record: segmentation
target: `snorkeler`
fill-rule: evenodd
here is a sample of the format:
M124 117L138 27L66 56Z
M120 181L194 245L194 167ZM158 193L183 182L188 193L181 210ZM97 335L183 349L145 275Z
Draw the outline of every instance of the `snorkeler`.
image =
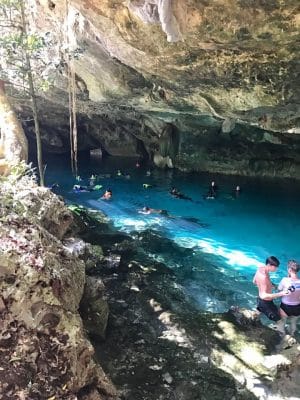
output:
M96 191L101 189L103 186L98 184L92 187L91 188L92 191Z
M77 185L74 185L72 190L73 190L74 193L90 192L100 190L102 187L102 185L88 186L84 186L76 184Z
M168 214L167 210L158 209L154 209L147 206L146 206L141 209L143 210L139 210L138 213L145 214L145 215L152 214L158 214L166 216L168 216Z
M141 186L143 186L143 188L148 189L148 188L152 188L154 186L150 184L145 183Z
M103 195L102 195L101 199L106 200L110 200L112 197L112 191L111 189L107 189Z
M95 185L97 178L97 176L93 174L92 174L89 179L89 186L92 187Z
M218 187L217 186L215 183L215 181L212 181L208 189L208 192L206 196L204 197L207 199L215 199L217 196Z
M176 187L172 187L170 191L169 192L172 196L176 198L181 199L192 201L192 198L189 197L180 192Z
M91 189L90 189L86 186L82 186L77 184L73 186L73 191L74 193L89 192L93 190Z
M241 192L241 188L238 184L233 192L233 197L238 198L240 196Z

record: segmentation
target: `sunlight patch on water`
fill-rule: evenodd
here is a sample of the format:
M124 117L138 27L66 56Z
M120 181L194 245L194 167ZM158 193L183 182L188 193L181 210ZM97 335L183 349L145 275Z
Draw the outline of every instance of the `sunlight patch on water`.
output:
M150 227L156 226L158 225L162 225L161 220L161 219L157 217L153 218L148 218L147 220L143 219L138 219L126 217L118 217L114 219L114 225L121 230L129 233L133 230L142 231Z
M203 252L208 254L212 254L223 258L226 264L232 267L239 269L243 269L246 267L253 267L254 270L261 264L255 257L242 251L228 248L222 243L213 240L208 238L198 239L191 237L179 237L174 239L178 245L189 248L199 248Z

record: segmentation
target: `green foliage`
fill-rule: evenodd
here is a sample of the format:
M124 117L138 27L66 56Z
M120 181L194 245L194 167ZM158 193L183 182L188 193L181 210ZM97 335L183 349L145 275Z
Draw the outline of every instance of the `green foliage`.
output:
M36 176L36 168L32 167L32 163L28 164L27 165L25 161L22 161L22 162L15 164L10 167L10 174L7 176L0 175L0 182L3 187L3 184L7 183L11 185L15 185L18 181L24 177L26 177L34 181L36 181L37 177Z
M43 48L44 44L42 38L36 35L31 34L27 35L25 45L28 51L32 53Z
M22 0L0 0L0 9L3 8L16 8L14 9L18 10L20 9L20 5Z
M47 40L41 35L32 30L30 26L22 17L22 3L26 10L26 1L22 0L0 0L0 79L9 81L13 84L23 87L25 92L29 92L28 74L31 73L34 80L34 85L36 90L47 91L50 87L52 82L48 78L48 72L51 66L51 61L46 64L45 60L49 58L47 54L48 50ZM26 55L30 60L30 72L26 61ZM56 67L53 64L53 69Z
M19 163L14 165L11 170L10 173L10 179L14 179L16 180L20 179L25 176L29 177L35 180L36 180L36 168L32 167L32 163L28 164L27 164L23 161Z

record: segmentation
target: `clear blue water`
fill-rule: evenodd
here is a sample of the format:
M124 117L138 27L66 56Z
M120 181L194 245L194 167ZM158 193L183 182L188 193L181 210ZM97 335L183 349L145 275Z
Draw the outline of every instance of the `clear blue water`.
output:
M57 182L60 186L58 193L64 196L65 200L103 211L118 229L131 235L138 231L150 231L157 234L161 241L149 243L149 255L154 259L165 263L174 270L178 277L178 281L184 288L187 294L201 309L217 312L226 311L232 304L255 309L256 289L251 282L257 267L268 255L274 255L282 262L277 274L273 274L273 281L278 282L286 273L286 261L291 258L300 260L300 218L299 211L300 187L297 182L290 181L253 179L236 177L216 176L205 174L186 174L176 171L164 171L153 169L150 177L146 176L147 167L136 168L134 159L108 158L102 162L80 166L81 184L88 184L88 177L92 174L112 174L111 178L99 179L98 183L104 186L100 192L72 193L72 187L76 182L70 171L69 162L61 157L51 157L47 162L46 183L50 184ZM169 218L155 214L147 215L140 214L136 211L146 205L158 209L166 209L173 218ZM214 200L207 200L203 198L212 179L219 185L219 197ZM174 198L168 193L171 186L175 186L182 192L193 199L193 202ZM108 186L114 193L111 201L98 200L103 192ZM238 183L242 188L242 193L237 200L230 195L233 189ZM119 178L116 174L118 169L130 174L131 179ZM149 183L155 186L149 189L143 189L143 183ZM199 220L189 221L190 216ZM172 241L162 241L163 237ZM199 221L208 226L202 226Z

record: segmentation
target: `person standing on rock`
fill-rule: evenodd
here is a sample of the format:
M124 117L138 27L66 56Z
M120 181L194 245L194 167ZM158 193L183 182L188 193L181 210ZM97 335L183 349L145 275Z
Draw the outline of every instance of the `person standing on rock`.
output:
M277 322L281 320L281 316L277 307L272 300L288 295L289 290L284 290L276 293L272 293L272 291L276 286L271 282L269 274L271 272L275 272L279 266L280 262L275 256L271 256L266 259L265 265L260 266L257 271L253 279L253 283L257 285L258 289L258 297L257 310L266 315L268 319Z
M288 273L288 277L283 278L280 282L278 286L278 290L288 290L289 294L282 297L281 301L280 310L281 320L278 324L280 326L279 330L284 333L286 320L287 318L291 320L290 329L289 333L294 337L297 327L297 322L299 318L300 314L300 278L298 277L298 273L300 270L300 264L294 260L290 260L287 265Z

